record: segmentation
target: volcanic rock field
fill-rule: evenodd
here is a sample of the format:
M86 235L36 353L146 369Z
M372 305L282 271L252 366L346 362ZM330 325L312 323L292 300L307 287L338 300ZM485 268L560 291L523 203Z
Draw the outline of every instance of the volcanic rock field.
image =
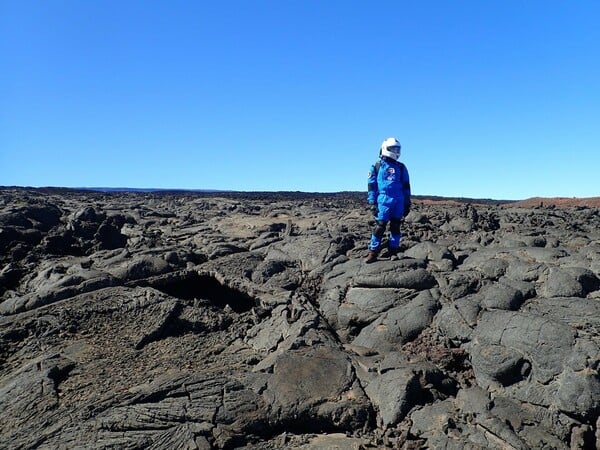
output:
M1 188L0 193L0 449L236 449L591 449L600 447L600 211L599 207L428 202L417 199L404 223L401 258L364 264L372 223L365 194L241 193L116 193L47 189Z

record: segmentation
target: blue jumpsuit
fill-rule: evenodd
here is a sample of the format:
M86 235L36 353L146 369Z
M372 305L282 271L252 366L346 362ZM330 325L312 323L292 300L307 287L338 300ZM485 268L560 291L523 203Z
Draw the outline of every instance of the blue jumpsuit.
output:
M400 223L403 217L408 214L410 208L411 196L409 175L405 165L388 157L382 157L379 162L370 167L368 179L368 204L377 205L376 224L372 234L369 246L369 250L379 251L388 221L390 222L390 233L389 246L390 250L397 250L400 244L401 235L400 230Z

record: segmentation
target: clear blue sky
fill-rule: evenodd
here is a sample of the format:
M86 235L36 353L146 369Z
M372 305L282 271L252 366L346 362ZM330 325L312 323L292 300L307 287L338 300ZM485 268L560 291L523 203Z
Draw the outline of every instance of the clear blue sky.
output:
M376 161L381 140L393 135L402 142L402 159L409 169L414 194L505 199L520 199L535 196L591 197L600 195L600 1L460 1L244 0L184 1L0 0L0 185L90 187L141 187L242 190L365 191L368 167Z

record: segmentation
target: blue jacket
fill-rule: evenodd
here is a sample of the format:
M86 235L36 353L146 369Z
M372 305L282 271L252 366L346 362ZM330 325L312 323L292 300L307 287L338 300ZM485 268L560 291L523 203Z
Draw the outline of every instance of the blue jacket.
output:
M406 212L410 209L411 193L409 175L405 165L402 163L386 157L382 157L378 162L371 167L368 178L368 203L372 205L376 203L380 205L385 204L398 203L403 205Z

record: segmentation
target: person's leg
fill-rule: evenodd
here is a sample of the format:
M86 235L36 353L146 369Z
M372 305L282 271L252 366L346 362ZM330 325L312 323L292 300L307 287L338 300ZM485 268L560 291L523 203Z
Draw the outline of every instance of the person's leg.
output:
M403 203L397 200L391 209L390 214L390 237L388 246L390 253L392 256L398 253L399 248L401 239L401 233L400 228L401 222L403 215Z
M383 204L383 202L378 205L378 215L375 217L376 223L373 229L370 242L368 247L369 251L366 261L368 264L377 260L377 256L380 250L381 242L384 236L390 213L389 207Z
M390 218L390 238L388 247L392 255L397 253L400 245L401 237L401 233L400 229L401 219L395 218Z
M376 223L373 229L371 238L370 243L368 249L379 253L381 242L384 236L387 224L387 221L380 220L376 220Z

